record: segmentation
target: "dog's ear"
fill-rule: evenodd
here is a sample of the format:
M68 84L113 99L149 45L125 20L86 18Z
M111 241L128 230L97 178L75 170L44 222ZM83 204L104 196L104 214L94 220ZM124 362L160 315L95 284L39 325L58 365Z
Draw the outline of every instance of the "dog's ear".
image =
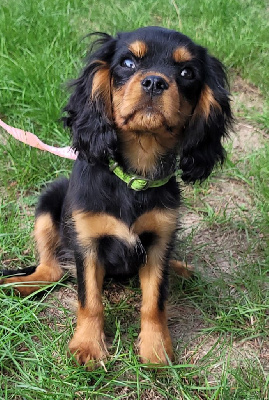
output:
M78 153L79 158L92 162L97 160L102 161L107 161L108 156L113 156L116 146L116 134L113 128L111 105L111 86L110 63L115 49L116 39L106 34L101 34L101 37L93 44L98 46L97 50L89 55L86 66L78 79L74 81L70 86L74 88L68 103L64 110L67 115L63 117L64 125L70 129L73 139L73 147Z
M215 164L224 162L225 156L225 151L222 145L222 139L226 136L233 119L231 111L229 94L227 90L227 78L222 64L217 59L206 54L206 59L204 64L206 69L204 82L199 99L195 108L192 116L185 129L184 134L180 157L180 167L182 171L182 179L186 182L202 181L208 177L212 171Z

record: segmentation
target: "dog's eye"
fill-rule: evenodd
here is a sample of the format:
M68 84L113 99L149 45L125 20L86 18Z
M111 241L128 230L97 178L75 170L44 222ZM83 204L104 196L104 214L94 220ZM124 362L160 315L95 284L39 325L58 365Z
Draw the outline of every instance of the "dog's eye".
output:
M131 69L135 69L136 65L134 61L130 59L127 58L125 59L121 62L121 66L127 68Z
M194 73L192 69L190 68L183 68L180 73L181 77L183 77L185 79L190 80L194 78Z

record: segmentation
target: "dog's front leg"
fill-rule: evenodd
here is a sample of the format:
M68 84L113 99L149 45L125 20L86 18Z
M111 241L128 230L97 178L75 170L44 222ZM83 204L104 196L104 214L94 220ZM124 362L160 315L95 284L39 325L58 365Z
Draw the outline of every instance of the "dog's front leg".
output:
M145 363L162 364L167 364L173 360L173 351L171 339L167 324L166 301L166 272L163 271L163 266L160 264L152 262L152 257L148 256L148 262L140 271L140 279L142 291L141 324L141 331L139 337L139 349L141 361Z
M105 341L105 337L103 329L104 323L104 309L102 301L102 289L104 274L104 269L97 261L93 251L89 251L87 254L76 252L76 257L78 284L78 301L79 299L77 318L77 326L73 337L69 344L70 351L74 356L79 364L85 365L89 369L93 369L96 363L106 358L107 352Z
M141 323L141 330L139 338L139 348L141 360L145 363L162 364L168 364L173 358L173 352L171 339L167 324L167 316L166 307L168 291L168 279L169 257L174 234L177 224L177 210L163 210L155 209L144 214L138 219L134 225L135 232L142 238L144 232L150 233L153 239L147 250L147 263L140 268L139 274L142 292Z
M77 325L74 335L69 344L69 349L76 359L78 363L84 365L89 369L94 368L96 363L106 358L107 352L105 341L105 337L103 329L104 325L104 309L102 301L102 289L105 272L104 267L98 260L97 249L97 243L98 237L104 233L105 222L98 215L81 211L82 212L74 212L72 216L76 239L74 248L77 271L78 291L78 302Z
M105 358L107 353L104 338L103 326L104 322L102 298L102 286L105 273L115 275L122 273L137 271L139 266L145 262L145 254L138 237L130 231L129 227L113 216L103 213L95 213L91 212L77 211L72 216L76 239L75 249L78 283L78 296L79 302L77 326L74 336L69 345L69 350L73 353L80 364L86 364L89 369L93 367L96 361L101 360Z

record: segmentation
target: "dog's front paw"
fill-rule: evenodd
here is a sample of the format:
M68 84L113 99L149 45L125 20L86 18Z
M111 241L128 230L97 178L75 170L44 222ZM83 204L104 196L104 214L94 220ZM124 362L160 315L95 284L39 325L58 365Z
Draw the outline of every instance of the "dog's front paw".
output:
M171 338L167 327L163 327L157 328L150 325L142 330L139 336L139 348L140 358L143 363L155 364L168 365L174 358Z
M105 338L104 334L96 335L85 338L82 337L78 330L75 334L69 344L69 350L76 360L78 364L85 366L87 370L91 370L101 364L100 362L106 360L108 353L105 342Z

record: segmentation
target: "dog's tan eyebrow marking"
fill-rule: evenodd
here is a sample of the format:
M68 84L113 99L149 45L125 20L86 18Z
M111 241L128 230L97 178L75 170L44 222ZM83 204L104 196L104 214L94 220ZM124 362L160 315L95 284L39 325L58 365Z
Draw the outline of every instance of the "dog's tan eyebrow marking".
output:
M174 61L180 63L178 62L183 62L190 61L193 57L189 50L185 47L181 47L183 46L176 48L173 53L173 57Z
M146 43L142 41L137 40L129 45L128 48L133 54L135 57L139 58L143 58L147 53L148 49Z

